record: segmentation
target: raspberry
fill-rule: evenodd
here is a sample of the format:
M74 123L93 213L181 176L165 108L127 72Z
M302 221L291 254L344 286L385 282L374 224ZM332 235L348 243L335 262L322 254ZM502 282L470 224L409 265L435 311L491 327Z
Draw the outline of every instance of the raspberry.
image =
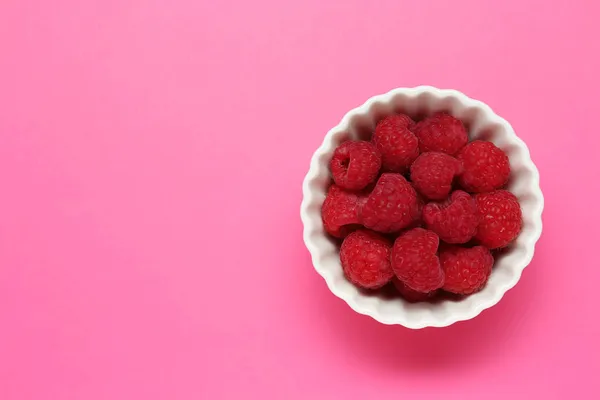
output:
M429 117L418 123L414 128L414 132L418 139L421 152L435 151L453 155L463 147L467 143L468 139L466 130L462 122L456 118L444 112L440 112Z
M464 248L456 246L445 246L440 252L440 262L445 274L445 282L442 289L449 292L462 295L468 295L476 292L483 288L491 273L494 260L489 250L484 247L480 246L469 248Z
M357 228L360 224L359 217L359 207L358 203L359 199L357 194L345 191L338 186L334 184L329 189L322 207L322 218L325 229L330 235L341 238Z
M508 158L506 154L492 143L485 141L477 140L468 144L458 153L457 158L462 161L463 167L463 172L459 178L459 182L464 189L470 192L477 193L488 192L499 188L507 183L510 173L510 166Z
M379 235L373 232L365 230L357 230L348 235L344 240L341 246L340 253L340 258L345 275L350 281L359 286L369 289L374 289L382 287L390 281L393 276L393 271L390 263L391 243Z
M382 166L386 171L395 172L405 172L412 163L419 155L419 146L417 138L409 129L413 126L414 122L407 115L393 115L381 120L377 125L372 140L382 155Z
M469 194L463 191L458 190L453 192L449 199L442 203L430 203L423 207L423 219L427 228L434 232L444 241L448 243L466 243L476 234L479 221L479 216L477 212L476 202Z
M334 152L330 163L330 167L335 183L342 188L350 190L361 190L377 178L381 165L381 156L373 144L365 141L347 141L338 146Z
M422 153L414 162L410 168L411 181L418 192L424 196L432 200L441 200L447 197L451 190L454 177L462 172L462 167L460 162L453 157L444 153L436 152L430 152L426 153Z
M439 243L439 238L435 233L425 229L419 228L415 228L400 235L396 240L393 246L391 260L393 270L397 277L413 290L425 293L430 292L439 288L444 284L444 274L441 268L439 260L436 254Z
M404 299L412 303L417 302L426 301L435 296L437 291L433 291L426 293L419 292L412 289L405 284L397 278L393 278L392 281L397 290Z
M522 225L522 215L520 206L516 197L511 193L505 190L498 190L490 193L477 194L475 198L480 218L480 222L475 237L482 245L488 248L493 249L501 248L506 246L515 239L520 232Z
M406 179L401 174L388 173L384 173L379 178L374 188L362 206L361 213L361 217L363 225L368 228L380 232L389 233L401 230L419 218L419 209L417 195L414 189Z

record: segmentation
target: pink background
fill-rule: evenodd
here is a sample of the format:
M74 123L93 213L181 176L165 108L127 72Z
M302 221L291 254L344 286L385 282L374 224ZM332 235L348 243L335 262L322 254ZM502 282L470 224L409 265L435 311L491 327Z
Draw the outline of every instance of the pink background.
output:
M307 1L290 3L276 0L244 1L141 0L51 1L1 0L0 11L0 399L328 399L409 399L590 398L600 397L600 327L597 304L598 260L597 256L599 173L600 9L596 0L464 1ZM314 271L302 241L299 214L301 183L313 151L347 110L390 88L420 84L455 88L484 101L509 120L528 145L539 168L546 200L545 227L534 261L501 303L473 320L446 328L415 331L382 325L356 314L328 291L324 282Z

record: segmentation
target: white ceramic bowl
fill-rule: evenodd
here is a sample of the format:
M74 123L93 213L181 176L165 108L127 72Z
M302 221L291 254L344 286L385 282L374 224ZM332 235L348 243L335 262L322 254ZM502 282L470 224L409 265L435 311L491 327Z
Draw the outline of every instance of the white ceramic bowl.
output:
M325 280L332 293L346 302L356 312L367 315L384 324L398 324L410 328L441 327L472 318L499 302L503 295L518 282L522 272L532 259L535 245L542 231L542 222L541 218L544 202L540 188L538 171L531 159L527 146L517 136L508 122L494 113L490 107L455 90L444 90L426 86L413 88L397 88L385 94L372 97L361 106L348 112L339 123L326 134L323 142L313 155L308 173L303 181L303 200L301 206L301 218L304 225L303 237L316 270ZM340 262L338 245L325 234L321 218L321 207L331 180L328 163L335 148L341 143L350 139L369 139L377 121L386 116L400 111L417 118L441 110L446 111L465 122L471 139L480 138L492 141L508 154L512 171L508 187L519 199L523 214L523 228L516 240L501 256L497 257L492 273L484 290L460 300L445 300L434 303L409 303L397 297L385 296L379 292L361 291L345 278Z

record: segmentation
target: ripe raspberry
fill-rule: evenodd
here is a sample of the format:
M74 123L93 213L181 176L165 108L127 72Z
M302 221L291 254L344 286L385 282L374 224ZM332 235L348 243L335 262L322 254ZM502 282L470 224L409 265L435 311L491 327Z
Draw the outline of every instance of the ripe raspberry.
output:
M491 273L494 260L489 250L482 246L478 246L471 248L464 248L456 246L445 246L440 252L440 262L445 274L445 282L442 288L446 291L457 294L464 295L468 295L476 292L483 288Z
M419 156L419 146L417 138L409 129L413 126L414 122L407 115L393 115L381 120L377 125L372 140L382 155L382 165L384 170L392 172L405 172L416 158Z
M413 290L425 293L430 292L439 288L444 284L444 274L441 268L437 253L439 242L438 236L433 232L420 228L415 228L400 235L395 242L392 251L391 261L393 270L397 277Z
M460 120L444 112L440 112L429 117L418 123L414 128L414 132L419 141L419 145L421 153L432 151L442 152L450 155L454 155L458 151L467 143L468 139L466 129Z
M381 165L381 156L373 144L365 141L347 141L338 146L334 152L330 163L330 167L334 181L339 186L345 189L352 190L361 190L377 178Z
M516 197L511 193L505 190L498 190L490 193L476 194L475 199L480 217L480 221L475 238L483 245L490 249L495 249L504 247L514 240L521 231L522 223L522 215L520 206Z
M451 190L454 177L462 172L462 167L460 162L453 157L444 153L436 152L429 152L427 153L422 153L414 162L410 168L410 174L413 185L418 192L429 199L436 200L441 200L446 198Z
M397 290L404 299L411 303L418 302L426 301L434 297L437 291L433 291L426 293L419 292L412 289L397 278L395 276L392 281Z
M340 238L344 237L353 230L357 229L360 223L359 216L359 207L357 194L345 191L338 186L334 184L329 189L322 207L322 218L325 230L331 235Z
M390 263L391 243L381 236L373 232L365 230L358 230L348 235L344 240L341 246L340 253L340 258L345 275L350 281L359 286L369 289L374 289L382 287L390 281L393 276L393 271Z
M430 203L423 207L423 220L425 221L426 227L436 233L441 239L447 243L467 243L476 234L479 221L479 216L477 212L476 202L469 194L463 191L458 190L453 192L449 199L442 203Z
M380 176L375 187L362 206L361 213L361 219L364 226L368 228L379 232L388 233L398 231L415 221L419 216L419 211L417 195L414 189L402 175L391 173L385 173Z
M500 149L490 142L476 140L468 144L458 153L457 158L462 161L463 167L463 172L459 179L461 186L466 190L470 192L477 193L488 192L499 188L507 183L510 173L510 165L507 155Z

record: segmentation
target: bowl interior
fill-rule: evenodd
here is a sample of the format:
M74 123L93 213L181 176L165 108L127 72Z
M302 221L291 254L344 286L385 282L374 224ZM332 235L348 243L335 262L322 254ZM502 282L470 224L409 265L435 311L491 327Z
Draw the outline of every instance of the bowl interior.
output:
M332 292L348 302L356 311L369 315L384 323L399 323L409 327L444 326L459 320L471 318L500 300L504 292L516 284L524 267L529 263L533 254L533 248L541 230L541 195L537 170L531 161L528 150L506 121L494 114L488 106L454 91L409 90L377 96L346 115L340 124L329 132L323 144L312 161L317 163L316 174L309 179L309 190L316 196L309 205L308 216L310 228L307 242L316 269L326 280ZM523 211L523 230L515 242L508 248L497 254L493 271L486 286L482 291L462 299L444 298L432 303L409 303L384 291L368 291L358 289L344 277L339 260L339 243L325 234L320 218L320 209L327 189L331 182L328 166L333 149L346 140L356 139L369 140L377 122L386 116L396 113L405 113L417 120L438 111L446 111L463 121L471 139L483 139L491 141L507 153L511 166L511 176L507 188L518 197Z

